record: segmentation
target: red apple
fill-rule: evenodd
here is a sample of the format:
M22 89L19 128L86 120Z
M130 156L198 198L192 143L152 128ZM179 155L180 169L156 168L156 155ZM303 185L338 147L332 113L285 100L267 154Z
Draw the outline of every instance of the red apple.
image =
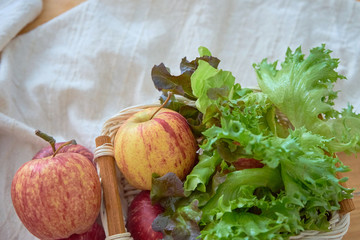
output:
M196 140L186 120L181 114L169 109L162 108L160 109L155 107L146 109L136 113L125 121L122 126L118 129L114 142L115 159L119 168L129 183L138 189L147 190L151 189L152 174L155 173L162 176L169 172L175 173L180 179L184 179L191 170L195 163L197 154L196 153L198 148Z
M89 230L95 221L100 211L101 195L101 188L99 178L95 168L88 158L81 154L74 152L61 152L59 147L52 155L45 157L31 160L21 166L14 176L11 188L11 194L13 205L17 214L24 225L33 235L41 239L56 239L67 238L74 234L81 234ZM55 149L55 144L52 144L52 148Z
M58 239L61 240L105 240L106 236L103 227L96 222L95 222L90 230L82 234L74 234L69 237L70 238L62 239Z
M93 158L94 156L92 152L90 150L83 146L78 144L75 145L71 144L72 145L67 145L61 148L58 152L59 153L71 152L78 153L85 156L86 157L92 162L93 162ZM33 159L37 159L47 157L54 154L53 150L51 145L43 148L34 155ZM66 142L58 142L60 143L55 143L55 149L59 149L59 147L63 145Z
M128 231L130 232L134 240L153 240L162 239L163 236L161 232L157 232L152 229L152 223L159 214L163 212L163 208L158 204L152 205L150 197L150 191L141 191L134 199L129 206L127 222L126 226Z

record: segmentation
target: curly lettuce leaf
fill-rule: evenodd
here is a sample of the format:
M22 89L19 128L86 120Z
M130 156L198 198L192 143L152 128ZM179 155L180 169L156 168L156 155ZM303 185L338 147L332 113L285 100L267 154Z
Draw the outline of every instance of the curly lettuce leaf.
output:
M323 44L322 46L311 49L309 56L305 57L300 47L293 52L288 48L285 60L281 65L281 69L277 69L277 61L273 63L268 63L266 58L260 64L253 64L257 75L258 84L261 90L268 95L273 104L287 117L295 128L305 127L312 132L328 138L335 138L327 144L329 151L333 153L343 151L355 152L360 150L360 117L354 113L348 114L349 109L347 109L346 114L340 113L334 109L334 100L337 96L337 92L333 90L335 82L339 79L346 78L335 71L339 63L338 59L330 57L331 50L326 49Z
M200 60L199 65L197 69L191 77L191 86L193 90L193 94L197 97L196 103L196 107L203 113L205 113L208 107L213 104L217 101L219 97L224 96L228 96L235 82L235 78L231 72L227 71L219 70L213 67L208 63L204 61Z
M202 192L206 192L206 187L210 179L215 172L217 166L221 163L221 159L218 153L219 152L213 151L215 152L211 155L205 153L199 156L199 161L195 167L193 169L189 175L187 175L186 180L184 184L185 193L189 196L189 193L195 190L198 190Z
M279 164L281 159L285 157L283 153L283 145L284 141L282 138L272 137L260 134L255 134L249 130L243 122L232 118L232 115L224 115L221 119L221 127L214 126L206 130L203 134L207 139L201 147L205 151L210 151L221 143L221 141L225 141L230 144L229 149L233 149L232 152L240 152L239 157L248 158L252 158L263 161L266 159L266 163L269 167L276 168Z
M219 240L226 240L230 239L235 240L273 240L288 239L284 237L278 232L283 228L282 224L275 220L254 214L246 212L226 212L222 218L209 224L202 230L201 235L201 239L206 240L216 239Z
M202 209L203 213L202 222L208 223L221 217L224 213L232 211L237 208L249 208L255 206L257 198L253 191L260 187L267 187L273 192L279 192L283 185L280 173L278 169L264 168L254 168L252 169L246 169L232 172L228 174L225 181L217 187L216 193L207 203Z
M275 109L273 105L267 96L267 95L261 92L248 92L244 95L235 99L228 99L229 103L221 106L222 115L229 115L234 119L238 119L245 125L247 129L256 134L261 134L266 135L273 134L277 134L276 128L275 117Z
M335 177L336 172L349 170L337 159L325 154L326 144L332 139L327 139L320 135L314 134L303 128L290 130L288 138L280 138L273 135L258 135L251 132L241 121L233 119L230 114L224 117L221 122L221 127L214 126L203 133L207 140L202 147L205 151L217 150L219 142L226 141L228 144L233 143L228 149L237 148L238 152L243 152L244 156L251 157L259 160L269 168L281 168L281 178L284 185L283 202L286 202L288 207L295 208L298 214L291 224L285 225L293 232L297 232L303 229L322 230L326 230L328 226L328 213L340 209L339 202L345 199L351 198L352 189L343 188L340 184L340 180ZM261 202L253 201L252 194L245 196L246 195L239 196L235 202L228 201L224 201L219 197L215 200L210 199L204 212L204 217L211 219L217 216L222 216L226 212L232 212L234 206L252 206L247 204L255 204L254 206L269 214L277 217L276 212L276 208L270 208ZM251 187L245 187L242 192L251 191L255 190L256 184ZM223 195L228 197L232 195L233 190L226 190ZM216 202L221 205L209 205ZM299 169L306 169L306 171L299 171ZM215 194L213 199L219 195ZM340 164L339 168L335 164ZM260 171L255 168L254 171ZM220 186L217 191L221 190Z
M270 134L270 130L269 125L273 126L272 123L267 123L267 116L274 111L272 106L265 94L258 92L254 92L248 90L242 93L237 93L242 97L237 100L233 100L233 103L216 107L221 113L222 119L218 122L224 127L222 128L214 126L202 133L207 138L207 142L204 147L205 152L199 156L199 162L187 177L184 184L186 193L196 190L204 192L211 176L214 174L217 166L221 163L222 159L231 162L236 160L241 157L246 157L252 155L233 143L234 139L228 138L222 138L230 140L230 142L224 141L217 141L217 150L212 151L212 147L206 149L206 145L212 145L211 139L209 143L210 134L217 134L217 131L226 128L229 132L233 126L237 130L237 124L242 126L238 128L247 131L241 136L244 141L254 137L253 141L260 137L255 134L266 133ZM227 124L225 119L230 119L231 123ZM240 119L240 121L236 122L231 121L233 119ZM241 142L243 146L248 142ZM237 135L238 131L232 134Z

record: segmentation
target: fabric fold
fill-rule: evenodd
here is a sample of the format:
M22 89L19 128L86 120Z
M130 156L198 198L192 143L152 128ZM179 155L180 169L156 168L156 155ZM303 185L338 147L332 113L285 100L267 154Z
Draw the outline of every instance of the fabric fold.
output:
M13 38L29 23L37 17L40 13L42 9L42 0L4 0L0 2L0 53L4 48L11 40Z

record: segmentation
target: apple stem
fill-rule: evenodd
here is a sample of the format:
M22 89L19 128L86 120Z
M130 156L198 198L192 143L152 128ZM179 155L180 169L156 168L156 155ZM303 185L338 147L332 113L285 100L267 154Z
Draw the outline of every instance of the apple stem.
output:
M41 130L37 130L36 129L35 134L38 136L48 142L51 146L54 153L55 153L56 150L55 147L56 140L52 137L48 135L47 134L40 131Z
M168 96L167 98L162 105L154 112L150 119L150 120L164 107L169 101L172 95L171 91L170 93L169 91Z
M59 151L59 150L68 145L72 144L76 145L77 144L75 140L73 140L75 139L71 140L62 144L53 154L52 157L56 157L55 156Z

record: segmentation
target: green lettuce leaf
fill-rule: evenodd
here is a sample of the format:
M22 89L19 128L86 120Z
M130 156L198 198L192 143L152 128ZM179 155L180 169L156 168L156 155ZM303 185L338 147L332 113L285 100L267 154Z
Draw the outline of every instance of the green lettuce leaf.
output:
M235 80L234 76L230 72L217 69L213 67L208 63L204 61L200 60L199 65L195 72L191 75L191 85L194 95L198 98L196 101L196 107L203 113L205 113L207 108L212 104L213 104L217 101L219 97L224 96L228 96L234 84Z
M288 239L283 237L286 233L282 235L279 233L283 227L281 223L280 223L275 220L254 214L246 212L226 212L222 218L207 225L201 232L201 239L206 240L211 240L215 239L220 240L226 240L230 239L235 240L273 240Z
M281 204L286 204L287 207L296 209L296 215L292 214L292 220L287 219L283 226L293 234L305 229L319 230L326 231L329 225L328 218L330 213L340 208L339 202L352 197L352 189L343 188L340 184L340 180L335 177L336 172L348 170L338 159L327 155L325 151L326 145L332 139L327 139L320 135L314 134L303 128L290 130L288 138L282 138L272 135L258 135L251 132L242 122L224 114L221 123L221 127L214 126L203 133L207 140L202 147L205 151L218 151L219 142L226 141L229 149L237 148L236 152L243 152L244 156L251 157L258 159L266 166L273 169L280 168L281 170L278 176L284 184L283 193L279 197L269 202L257 201L252 193L258 186L256 181L250 177L249 185L236 188L240 191L242 195L231 197L237 190L231 189L221 190L221 184L215 193L203 209L203 222L208 223L227 212L232 212L237 208L246 208L255 207L268 217L275 219L279 218L278 209ZM282 219L286 219L288 212L284 211ZM256 172L260 169L247 169ZM257 176L265 184L267 182ZM273 182L277 179L272 175ZM299 169L306 169L306 171L299 171ZM236 199L234 202L228 199ZM236 185L237 180L232 182ZM340 167L335 166L340 163Z
M186 180L184 184L184 188L187 196L191 192L195 190L198 190L202 192L206 192L206 187L210 179L215 172L217 166L221 163L221 159L218 153L219 152L214 151L213 155L209 155L205 153L199 156L199 161L195 167L193 169L189 175L187 175Z
M216 69L220 61L220 60L215 57L212 57L210 51L204 47L199 47L199 52L201 56L189 62L186 58L183 58L180 65L181 74L177 76L171 74L169 69L162 63L153 67L151 73L152 80L156 89L160 90L166 96L168 91L174 94L180 95L192 100L196 100L196 98L193 94L191 83L191 76L198 67L199 61L204 61Z
M230 212L237 208L249 208L255 206L257 198L254 194L255 189L262 187L267 187L273 192L279 192L283 185L280 173L278 169L264 168L254 168L252 169L246 169L232 172L228 174L225 181L217 187L216 193L207 203L202 209L203 213L202 222L208 223L218 218L222 217L223 213Z
M334 100L337 96L337 92L333 90L335 82L339 79L346 78L335 71L340 60L330 57L331 50L325 49L325 45L311 49L309 56L305 58L300 47L293 52L288 48L285 60L281 65L281 69L277 69L277 62L269 63L264 59L260 64L254 64L259 86L264 93L268 95L271 101L290 121L295 128L304 127L313 132L329 138L335 138L327 144L330 152L350 151L353 152L360 151L360 117L351 111L351 107L342 113L340 113L334 109Z

